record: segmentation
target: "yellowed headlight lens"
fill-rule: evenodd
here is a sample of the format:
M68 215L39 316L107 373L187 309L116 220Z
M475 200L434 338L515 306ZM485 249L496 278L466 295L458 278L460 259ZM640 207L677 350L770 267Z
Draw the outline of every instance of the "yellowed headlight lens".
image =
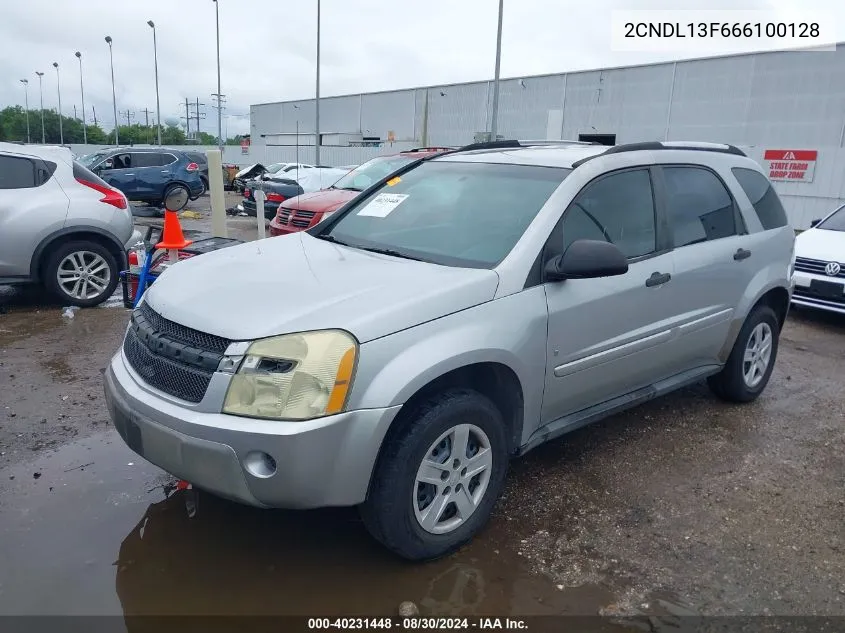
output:
M224 413L258 418L304 420L340 412L344 408L353 375L357 353L357 341L349 334L338 329L285 335L257 341L251 344L244 359L229 385L223 408Z

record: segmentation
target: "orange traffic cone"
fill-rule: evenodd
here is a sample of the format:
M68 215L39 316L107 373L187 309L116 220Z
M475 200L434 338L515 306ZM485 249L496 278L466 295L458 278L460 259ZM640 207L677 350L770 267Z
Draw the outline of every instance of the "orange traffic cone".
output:
M181 249L193 243L184 237L176 211L165 210L164 223L161 241L156 244L156 249Z

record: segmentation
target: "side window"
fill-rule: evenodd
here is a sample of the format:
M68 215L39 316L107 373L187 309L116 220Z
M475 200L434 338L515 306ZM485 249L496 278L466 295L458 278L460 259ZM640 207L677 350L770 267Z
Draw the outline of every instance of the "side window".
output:
M709 170L698 167L665 167L663 171L667 190L667 211L672 229L675 248L737 235L735 210L733 200L725 186L717 176Z
M563 221L564 252L573 241L584 239L607 241L616 245L629 258L635 258L654 252L656 248L656 222L651 180L647 169L639 169L611 174L589 184L581 191L566 210Z
M168 153L163 153L161 154L157 154L157 160L156 165L163 166L167 166L172 164L176 162L177 158L173 155Z
M132 160L132 156L129 154L118 154L113 157L113 169L127 169L135 166Z
M0 155L0 189L12 189L33 188L41 184L39 181L35 162L26 158Z
M153 152L140 152L131 154L132 167L136 168L153 167L160 165L160 154Z
M786 213L779 198L767 178L762 174L754 170L742 168L733 168L732 172L752 204L757 215L764 229L767 230L786 226L788 222Z

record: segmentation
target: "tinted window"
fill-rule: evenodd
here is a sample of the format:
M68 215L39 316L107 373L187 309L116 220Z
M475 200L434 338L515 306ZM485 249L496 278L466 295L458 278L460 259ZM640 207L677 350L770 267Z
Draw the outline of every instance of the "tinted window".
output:
M447 265L492 268L509 253L549 197L571 170L519 165L433 161L423 163L362 199L325 232L333 238L354 247L387 250L410 257Z
M35 162L26 158L8 156L0 155L0 189L7 189L30 188L36 187L39 182Z
M88 169L79 162L73 160L73 175L75 179L81 180L96 184L105 187L109 187L111 186L94 173Z
M735 211L732 198L723 184L715 174L706 169L694 167L669 167L664 169L665 180L667 189L667 211L673 228L674 246L679 247L722 238L737 234Z
M750 169L740 168L735 168L731 170L752 204L762 225L765 230L777 228L784 226L788 223L786 214L781 202L767 178L760 173Z
M845 206L843 206L830 215L822 222L815 228L845 232Z
M178 159L175 155L167 153L162 154L157 154L157 164L161 166L166 166L175 163Z
M579 239L607 241L615 244L629 259L654 252L656 248L656 225L651 180L647 170L634 170L612 174L591 183L582 190L566 210L563 222L564 251L573 242Z
M132 161L131 166L135 168L152 167L162 165L162 155L154 152L141 152L137 153L133 153L131 161Z
M207 157L205 154L198 152L186 152L186 155L190 161L205 165L204 164L207 162ZM174 159L169 155L165 155L164 159L164 164L168 164Z
M112 169L123 169L137 166L133 162L133 156L129 154L118 154L112 157ZM108 159L105 160L103 166L107 168Z

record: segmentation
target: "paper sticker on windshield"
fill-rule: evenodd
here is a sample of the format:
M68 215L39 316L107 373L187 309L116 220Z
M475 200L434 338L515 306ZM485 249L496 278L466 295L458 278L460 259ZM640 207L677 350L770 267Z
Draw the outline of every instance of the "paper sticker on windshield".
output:
M382 217L386 217L409 196L406 194L390 194L382 193L375 197L356 214L360 216Z
M387 181L386 184L388 186L394 186L400 182L401 182L401 178L397 176Z

